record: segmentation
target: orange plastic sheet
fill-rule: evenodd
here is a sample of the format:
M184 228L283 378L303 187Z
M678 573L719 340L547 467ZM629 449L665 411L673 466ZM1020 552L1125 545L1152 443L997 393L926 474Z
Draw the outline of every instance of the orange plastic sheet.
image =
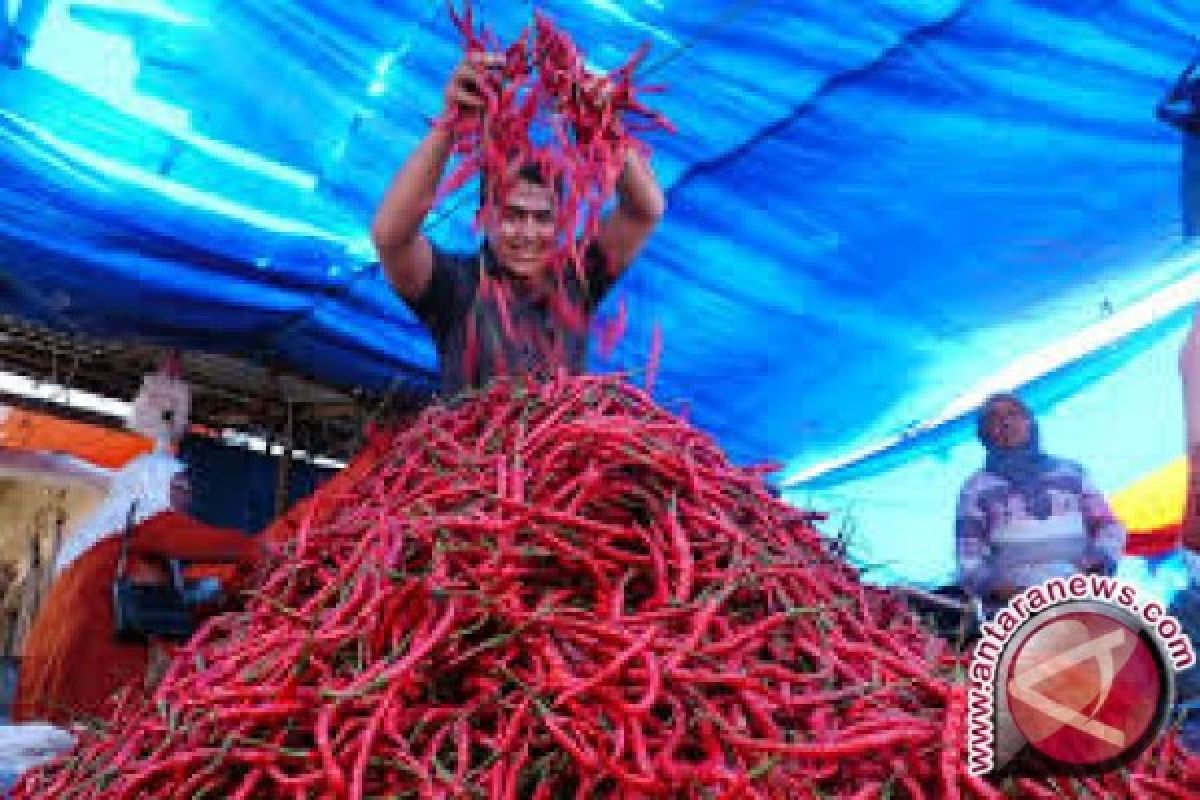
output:
M101 467L112 469L121 467L138 455L153 450L153 443L148 438L132 433L64 419L7 405L0 405L0 446L28 450L61 453L71 455Z

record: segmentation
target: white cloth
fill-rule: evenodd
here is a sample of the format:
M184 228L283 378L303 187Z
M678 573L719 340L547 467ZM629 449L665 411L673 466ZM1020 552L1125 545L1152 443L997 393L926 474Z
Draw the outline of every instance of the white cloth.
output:
M1044 519L1029 517L1021 517L995 527L992 534L992 541L1008 545L1023 545L1030 544L1041 545L1048 541L1074 540L1086 537L1086 523L1080 511L1069 511L1051 515Z
M55 573L59 574L91 547L108 537L123 534L129 521L130 509L135 509L132 521L135 525L171 507L170 487L172 478L185 468L183 463L169 453L158 451L136 457L113 476L108 493L92 514L63 545L56 560Z
M1013 585L1032 586L1054 578L1066 578L1079 572L1087 549L1087 533L1085 520L1079 511L1069 511L1042 519L1019 517L998 526L993 530L991 544L993 565Z
M0 725L0 769L15 774L20 774L63 753L70 751L75 745L75 739L68 731L45 723L29 723L17 725Z

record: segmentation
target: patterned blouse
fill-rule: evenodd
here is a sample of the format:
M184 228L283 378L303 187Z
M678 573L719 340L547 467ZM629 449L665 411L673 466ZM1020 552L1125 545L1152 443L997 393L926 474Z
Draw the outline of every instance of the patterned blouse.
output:
M1125 547L1126 531L1113 515L1104 497L1078 463L1057 459L1040 477L1051 499L1051 514L1042 520L1029 513L1023 497L1007 479L982 469L968 478L959 496L956 524L957 559L960 586L972 594L985 597L992 588L1029 587L1055 577L1064 577L1094 568L1112 574Z

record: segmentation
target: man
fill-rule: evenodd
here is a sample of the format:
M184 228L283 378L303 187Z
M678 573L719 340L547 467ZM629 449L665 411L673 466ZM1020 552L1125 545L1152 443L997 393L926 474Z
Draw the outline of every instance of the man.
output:
M163 451L136 457L114 476L108 495L62 549L57 564L57 574L24 643L18 684L12 716L17 722L44 720L66 727L79 720L104 716L112 693L126 686L136 691L147 687L159 643L121 640L116 636L113 594L124 539L127 535L128 573L138 581L161 582L167 574L158 564L165 559L235 565L246 575L264 554L261 541L237 531L207 526L186 513L191 497L183 463Z
M1200 553L1200 307L1196 312L1180 353L1179 364L1183 394L1187 471L1185 503L1182 521L1182 545L1190 551Z
M1180 354L1179 364L1183 394L1187 464L1185 498L1181 529L1184 560L1188 570L1188 586L1174 597L1170 605L1170 613L1178 619L1194 646L1200 643L1200 307L1195 313ZM1200 751L1200 669L1191 668L1176 675L1176 694L1178 702L1186 711L1181 735L1185 745L1194 751Z
M556 230L559 195L532 164L514 164L507 175L487 177L498 182L499 208L482 221L486 239L478 254L452 255L436 247L420 232L455 143L449 126L435 125L394 179L375 216L371 231L387 280L433 335L439 354L442 389L447 394L482 385L495 376L552 373L561 366L576 374L585 370L587 323L603 296L642 247L664 213L664 197L649 167L639 155L630 149L617 188L617 204L601 224L598 237L586 254L582 280L570 266L562 273L563 286L556 286L550 261L561 237L574 233ZM482 113L485 103L480 89L485 71L503 65L503 56L477 53L455 68L445 91L446 114Z
M1079 464L1047 455L1041 450L1036 423L1025 405L1012 394L996 394L981 409L977 434L988 452L984 468L970 477L960 493L956 525L957 549L960 585L972 596L982 598L986 610L995 611L1018 592L1049 579L1080 573L1113 574L1124 549L1126 532L1112 514L1105 499Z

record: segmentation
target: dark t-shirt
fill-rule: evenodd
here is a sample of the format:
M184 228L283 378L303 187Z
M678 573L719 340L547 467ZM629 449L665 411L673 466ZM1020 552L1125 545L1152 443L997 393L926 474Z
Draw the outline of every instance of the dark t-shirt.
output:
M572 267L563 271L561 290L541 297L525 292L509 278L486 246L474 254L451 254L434 247L431 279L424 294L410 304L417 317L431 331L439 356L442 392L449 396L469 387L480 387L499 375L552 375L560 366L575 375L585 371L589 322L594 310L613 283L602 251L595 243L587 249L582 279Z

